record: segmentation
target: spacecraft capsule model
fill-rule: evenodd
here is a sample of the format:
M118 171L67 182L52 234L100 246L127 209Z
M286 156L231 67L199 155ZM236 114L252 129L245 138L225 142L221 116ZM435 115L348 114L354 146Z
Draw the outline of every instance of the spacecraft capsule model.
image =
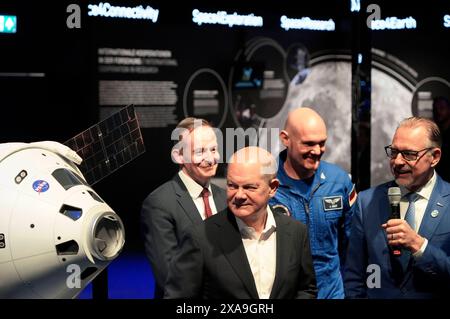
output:
M73 298L115 258L123 248L125 236L122 222L118 215L105 203L87 183L77 166L82 160L76 153L66 146L55 142L37 142L35 143L10 143L0 144L0 298Z

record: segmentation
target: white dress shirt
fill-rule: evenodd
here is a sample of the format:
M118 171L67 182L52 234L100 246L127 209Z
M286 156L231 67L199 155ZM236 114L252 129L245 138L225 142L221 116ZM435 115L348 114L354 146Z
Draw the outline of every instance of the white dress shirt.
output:
M415 192L419 195L415 203L415 232L417 233L420 228L421 223L423 218L434 187L437 179L434 171L433 176L423 187ZM400 210L401 218L404 219L407 210L409 205L408 199L405 197L410 191L405 188L405 187L400 186L402 197L400 203ZM420 250L416 252L413 256L418 257L422 256L428 243L428 241L425 237L425 241Z
M203 192L203 187L192 179L192 178L181 170L180 170L178 174L180 178L186 187L198 210L202 219L205 220L206 218L204 204L201 194L202 190ZM208 183L207 187L209 191L208 201L213 215L217 213L217 209L213 198L213 194L210 183Z
M236 217L237 224L241 235L244 247L250 266L256 286L258 294L260 299L269 299L275 278L276 266L276 225L275 220L269 206L267 206L267 216L265 228L259 237L259 239L254 228L248 226L240 219Z

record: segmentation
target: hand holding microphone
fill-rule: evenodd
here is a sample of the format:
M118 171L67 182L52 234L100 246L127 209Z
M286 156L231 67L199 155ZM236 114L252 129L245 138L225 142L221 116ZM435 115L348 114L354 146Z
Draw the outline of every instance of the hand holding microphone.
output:
M400 219L400 209L401 191L399 187L390 187L388 190L388 196L391 209L391 214L389 218L390 219ZM397 246L391 246L391 251L394 256L401 256L401 248ZM387 238L390 239L395 239L393 238Z

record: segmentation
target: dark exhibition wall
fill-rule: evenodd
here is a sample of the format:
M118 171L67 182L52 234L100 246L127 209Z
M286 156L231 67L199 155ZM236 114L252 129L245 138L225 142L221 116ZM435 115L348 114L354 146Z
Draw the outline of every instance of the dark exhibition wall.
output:
M350 172L359 190L387 181L390 175L383 147L389 144L397 123L404 117L415 115L431 116L431 102L437 96L450 96L450 72L447 49L450 29L450 9L448 1L434 0L427 2L395 1L272 1L262 4L251 1L119 1L87 1L1 1L0 14L4 16L0 30L0 101L2 112L0 119L0 143L51 140L63 142L129 104L134 104L146 149L144 154L96 184L94 189L122 217L126 232L125 254L130 259L114 261L109 270L110 297L152 297L152 276L143 256L139 220L141 203L150 192L178 172L170 157L171 133L178 121L187 116L203 117L211 121L227 137L231 129L261 129L258 136L247 135L247 143L270 140L271 151L276 154L280 149L272 133L281 128L290 109L309 105L325 118L329 132L325 159L340 165ZM114 17L112 7L147 7L145 19ZM373 12L381 14L372 31L367 25ZM133 273L134 279L120 280L122 267ZM231 155L224 146L222 160ZM17 17L11 22L6 24L9 16ZM223 145L231 142L225 139Z

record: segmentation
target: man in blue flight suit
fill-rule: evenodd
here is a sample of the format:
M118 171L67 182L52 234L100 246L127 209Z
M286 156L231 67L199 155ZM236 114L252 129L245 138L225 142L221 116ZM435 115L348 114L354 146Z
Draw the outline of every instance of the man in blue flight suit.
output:
M294 110L289 113L284 129L280 134L280 138L286 149L280 153L277 177L280 181L280 188L270 204L283 206L295 218L308 226L310 239L311 249L316 275L319 299L344 299L344 292L341 268L344 264L344 257L350 230L351 219L353 214L356 195L354 185L346 172L338 166L321 160L324 151L327 138L326 126L319 114L310 108L302 107Z

